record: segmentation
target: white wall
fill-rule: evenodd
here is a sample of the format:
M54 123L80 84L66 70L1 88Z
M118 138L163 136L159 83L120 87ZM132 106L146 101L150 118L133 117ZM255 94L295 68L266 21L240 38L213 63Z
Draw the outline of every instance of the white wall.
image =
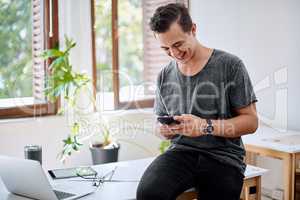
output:
M258 110L262 118L267 123L279 128L288 128L300 130L300 125L298 117L300 110L298 103L300 100L300 95L298 86L300 83L299 75L300 71L299 65L300 61L300 16L299 10L300 6L300 1L294 0L254 0L248 1L230 0L226 1L218 0L190 0L191 14L198 27L198 39L204 44L210 47L221 49L238 55L245 63L255 86L257 97L258 95Z
M24 146L30 144L37 144L42 146L43 152L43 165L46 169L53 168L68 167L82 165L91 165L92 163L90 153L88 147L90 142L100 138L100 133L95 133L91 140L85 140L85 146L81 148L80 152L73 154L63 165L57 158L58 153L62 150L62 139L65 139L70 130L69 124L67 118L62 116L53 116L51 117L45 117L0 121L0 155L16 156L21 158L24 157ZM137 159L156 155L160 152L158 151L160 140L157 136L153 135L152 129L153 131L154 116L151 110L140 111L132 110L132 111L109 113L110 125L115 138L120 142L121 146L119 157L119 160L126 160Z

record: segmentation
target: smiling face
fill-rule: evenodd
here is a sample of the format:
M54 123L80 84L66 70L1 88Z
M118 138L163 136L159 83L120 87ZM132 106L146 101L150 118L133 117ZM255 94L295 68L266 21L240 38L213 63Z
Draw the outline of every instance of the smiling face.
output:
M197 41L195 37L196 27L194 24L190 32L184 32L180 26L177 22L173 22L175 23L172 23L167 31L163 33L157 33L155 34L157 39L159 40L161 48L170 56L175 59L178 63L184 64L188 63L193 57L195 53L197 45Z

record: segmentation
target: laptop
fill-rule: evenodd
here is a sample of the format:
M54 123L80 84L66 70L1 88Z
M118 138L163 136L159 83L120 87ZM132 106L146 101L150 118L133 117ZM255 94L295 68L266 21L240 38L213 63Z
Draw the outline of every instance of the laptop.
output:
M67 200L76 199L85 196L94 192L95 190L91 184L88 185L83 183L65 182L66 184L57 185L58 189L51 185L46 175L38 161L22 159L4 156L0 156L0 176L2 180L8 191L14 194L34 199L49 200Z

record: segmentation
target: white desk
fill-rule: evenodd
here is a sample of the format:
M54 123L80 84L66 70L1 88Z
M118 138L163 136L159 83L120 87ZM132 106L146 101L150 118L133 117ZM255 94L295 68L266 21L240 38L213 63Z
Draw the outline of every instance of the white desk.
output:
M295 173L297 172L297 168L299 168L300 152L300 132L292 131L280 132L276 130L265 125L261 125L255 134L243 136L243 141L245 145L247 153L270 157L282 160L284 163L283 175L284 179L284 200L295 200ZM247 163L250 164L255 164L253 163Z
M117 168L114 174L112 179L125 180L140 180L141 177L147 166L151 163L154 158L148 158L146 159L128 161L99 165L93 167L99 174L103 175L112 170L117 166ZM86 200L124 200L135 199L138 182L122 182L118 183L106 182L94 193L85 197L79 199ZM21 197L11 194L10 195L0 179L0 200L28 200L28 198ZM64 184L62 183L71 184L79 184L83 182L74 182L66 180L59 180L57 181L53 181L54 184ZM25 182L27 180L22 180Z
M125 180L140 180L143 173L147 167L153 160L154 158L143 159L130 161L119 162L113 163L94 166L92 167L101 175L105 174L113 169L117 166L115 173L112 179ZM107 182L94 193L80 199L84 200L116 200L135 199L138 182L125 182L117 183ZM0 182L0 200L24 200L29 198L20 197L12 194L9 194L1 180ZM247 167L245 174L246 178L247 179L258 176L260 176L267 171L266 170L252 166L253 167ZM73 183L74 185L82 182L74 182L66 180L59 180L57 181L53 181L54 184L62 184L64 183L69 184ZM25 182L27 180L22 180ZM92 184L93 183L87 183Z

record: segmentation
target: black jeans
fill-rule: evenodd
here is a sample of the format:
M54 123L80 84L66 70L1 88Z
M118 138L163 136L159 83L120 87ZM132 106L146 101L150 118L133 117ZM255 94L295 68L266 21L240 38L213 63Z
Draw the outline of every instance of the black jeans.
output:
M174 200L183 192L193 187L197 188L198 195L200 200L239 200L244 178L243 174L240 173L238 169L224 164L206 156L199 152L179 150L172 150L166 152L155 159L147 169L143 175L137 190L137 200Z

